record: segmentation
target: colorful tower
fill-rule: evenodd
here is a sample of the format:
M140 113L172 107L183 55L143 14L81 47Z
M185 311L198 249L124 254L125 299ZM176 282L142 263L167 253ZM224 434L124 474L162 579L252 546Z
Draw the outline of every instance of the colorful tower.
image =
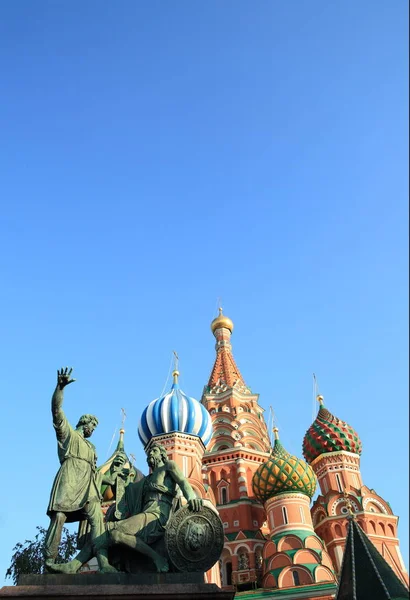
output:
M340 571L348 528L348 509L347 502L351 503L359 525L402 582L408 586L408 575L401 554L397 535L398 517L394 515L390 505L372 489L363 485L360 469L361 442L357 434L350 425L334 416L324 405L323 396L317 396L320 407L317 417L305 435L303 443L303 455L317 475L321 491L312 508L312 518L316 533L324 540L336 569Z
M225 529L225 546L221 561L222 586L234 585L240 590L254 586L261 578L262 551L265 541L263 533L267 532L266 515L263 506L254 496L252 490L252 479L255 472L268 456L271 448L262 409L258 403L258 395L253 393L245 383L232 355L231 336L234 323L219 310L219 316L212 321L211 328L216 340L216 359L208 383L203 392L202 403L210 413L214 431L206 453L203 458L203 476L205 484L212 492Z
M170 391L163 396L152 401L143 411L138 430L139 436L144 447L148 447L150 440L154 439L165 446L169 459L175 461L184 475L189 481L198 497L207 498L207 491L203 483L202 474L202 461L205 449L211 438L212 432L212 422L209 414L201 404L193 398L188 396L181 390L178 382L179 372L174 369L173 376L173 381Z
M253 490L255 495L265 506L270 530L269 541L264 548L263 557L264 561L263 588L289 588L298 587L300 592L304 589L307 598L328 598L336 589L333 565L323 542L314 532L309 508L311 499L316 489L316 477L311 467L302 460L286 451L279 440L278 429L274 428L275 440L274 447L268 459L258 469L253 478Z

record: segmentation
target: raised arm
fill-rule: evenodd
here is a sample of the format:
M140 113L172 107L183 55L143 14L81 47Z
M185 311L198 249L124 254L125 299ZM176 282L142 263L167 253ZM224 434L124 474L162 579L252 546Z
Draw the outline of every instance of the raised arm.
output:
M51 408L52 410L53 424L56 429L58 437L61 437L66 419L62 406L63 402L63 391L66 386L75 381L75 379L71 378L72 369L69 370L67 366L66 368L57 371L57 384L54 392L52 398Z
M185 477L174 461L168 461L167 465L168 471L174 480L179 486L184 496L188 502L188 506L192 511L196 512L200 511L200 510L203 505L203 501L201 498L197 498L190 483Z

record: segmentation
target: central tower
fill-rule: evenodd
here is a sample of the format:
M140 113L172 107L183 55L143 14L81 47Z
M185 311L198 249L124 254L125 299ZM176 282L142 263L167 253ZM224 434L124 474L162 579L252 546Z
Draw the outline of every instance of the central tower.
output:
M237 366L232 353L231 338L233 330L233 322L219 310L219 316L212 321L211 330L216 339L216 358L208 383L205 387L201 401L211 415L213 427L213 435L203 458L203 476L205 486L211 486L225 530L225 544L221 566L222 582L224 586L234 584L239 589L244 589L261 580L262 551L265 540L262 534L267 532L266 515L263 505L255 498L252 488L252 478L257 469L268 458L271 448L268 433L262 410L258 403L258 395L253 393L246 384Z

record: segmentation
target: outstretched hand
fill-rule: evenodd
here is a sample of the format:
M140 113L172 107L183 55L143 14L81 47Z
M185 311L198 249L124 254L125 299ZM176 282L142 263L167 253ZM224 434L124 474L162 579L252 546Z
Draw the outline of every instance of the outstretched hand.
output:
M62 369L57 371L57 384L60 390L64 389L64 387L70 384L75 381L75 379L70 377L73 369L71 368L66 367L65 370L63 367Z
M199 512L201 509L203 505L203 500L200 498L195 498L188 501L188 507L191 511L195 512Z

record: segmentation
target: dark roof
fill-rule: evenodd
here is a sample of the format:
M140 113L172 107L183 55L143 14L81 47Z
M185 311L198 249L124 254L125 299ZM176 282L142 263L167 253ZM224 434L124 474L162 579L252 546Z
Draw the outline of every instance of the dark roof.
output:
M336 600L404 600L409 598L409 592L354 519L350 520Z

